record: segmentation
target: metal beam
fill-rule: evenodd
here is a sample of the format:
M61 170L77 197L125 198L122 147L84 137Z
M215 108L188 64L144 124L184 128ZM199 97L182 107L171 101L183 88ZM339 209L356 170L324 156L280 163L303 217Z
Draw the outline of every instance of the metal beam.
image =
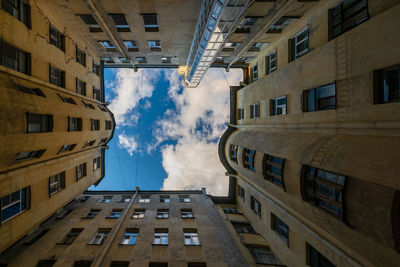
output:
M230 62L227 68L228 69L238 60L240 56L248 50L254 42L259 39L259 37L263 34L280 18L288 11L288 9L292 4L298 2L295 0L278 0L265 16L261 19L252 27L251 31L248 36L235 50L232 56L228 59Z
M132 68L137 69L134 62L134 58L133 57L129 55L128 50L123 42L123 40L119 35L113 22L106 12L104 8L101 6L100 1L86 0L89 5L102 28L106 32L118 51L126 58L129 59L130 63L132 64Z

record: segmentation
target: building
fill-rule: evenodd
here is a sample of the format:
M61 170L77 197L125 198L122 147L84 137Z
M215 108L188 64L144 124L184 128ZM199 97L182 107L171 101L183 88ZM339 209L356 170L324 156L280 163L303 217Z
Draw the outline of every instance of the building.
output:
M108 109L104 100L104 89L101 58L97 52L90 49L83 40L79 38L56 16L48 17L33 0L29 6L26 1L14 1L2 0L0 12L0 88L1 99L0 118L2 126L0 137L0 200L1 204L0 223L0 251L3 252L18 240L35 229L52 215L91 186L100 182L104 175L104 151L108 142L112 137L115 126L113 115Z
M18 243L1 258L1 263L7 263L9 267L35 265L39 267L44 266L133 266L142 267L181 266L202 267L255 266L250 253L242 250L242 246L239 237L234 237L226 225L226 218L222 211L214 205L211 197L205 194L205 189L196 191L136 191L96 191L86 192L65 208L68 212L65 216L51 219L44 223L34 232ZM246 241L252 241L253 245L265 243L261 236L248 233Z
M232 180L230 198L219 200L222 204L230 203L250 221L255 231L261 234L279 259L287 266L397 266L400 261L400 213L399 146L400 96L399 92L400 58L397 48L400 44L399 26L400 5L398 1L317 1L299 18L292 19L290 24L273 33L274 38L249 63L248 80L239 87L231 87L231 123L219 142L219 156ZM276 1L285 5L295 1Z
M120 0L116 1L100 0L102 1L86 0L63 1L45 0L37 0L38 4L43 12L58 19L84 41L85 45L101 57L104 61L106 67L125 67L137 69L142 68L177 68L185 65L188 55L197 20L198 12L202 1L194 0L187 0L149 1L145 0L125 1Z

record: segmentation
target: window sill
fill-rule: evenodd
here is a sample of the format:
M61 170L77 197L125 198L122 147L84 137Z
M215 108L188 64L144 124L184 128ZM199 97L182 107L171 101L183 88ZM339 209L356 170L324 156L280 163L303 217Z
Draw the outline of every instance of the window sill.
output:
M70 243L56 243L56 245L70 245Z
M154 244L153 242L152 246L158 246L165 247L169 245L167 244Z
M81 219L93 219L95 217L81 217Z
M118 245L123 247L126 246L127 247L134 246L137 244L120 244Z
M185 247L201 247L202 245L203 244L193 245L189 244L185 244Z
M188 218L181 218L184 220L188 220L186 219L192 220L190 219L195 219L195 217L190 217Z
M119 219L119 217L106 217L106 219Z
M91 243L87 244L89 246L102 246L104 244L89 244Z

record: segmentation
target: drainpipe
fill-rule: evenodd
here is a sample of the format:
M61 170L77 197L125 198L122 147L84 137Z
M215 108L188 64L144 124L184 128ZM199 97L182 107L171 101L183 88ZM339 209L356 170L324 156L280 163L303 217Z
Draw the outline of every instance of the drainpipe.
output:
M124 44L122 39L119 36L114 27L109 26L109 25L113 25L113 23L102 6L101 7L100 1L86 0L96 17L99 23L108 35L115 46L119 51L125 58L129 59L130 62L136 73L137 67L135 66L133 57L129 55L128 51Z
M97 257L92 265L94 267L104 266L104 259L111 247L111 246L116 238L118 232L125 221L126 217L128 217L127 215L133 204L137 196L140 187L136 187L136 190L127 207L118 219L118 223L112 230L105 242L103 250L102 250L100 255Z

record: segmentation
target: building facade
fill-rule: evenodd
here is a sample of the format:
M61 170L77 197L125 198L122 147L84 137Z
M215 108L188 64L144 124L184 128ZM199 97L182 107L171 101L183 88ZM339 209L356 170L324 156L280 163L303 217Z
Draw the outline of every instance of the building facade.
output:
M14 1L2 0L0 4L0 48L1 52L0 69L0 89L1 98L0 119L2 126L0 137L0 202L1 208L0 219L0 251L3 252L18 240L33 230L93 184L97 184L104 176L104 155L107 143L112 137L115 126L113 115L108 109L104 100L104 92L101 57L97 52L92 50L79 38L56 16L49 18L37 4L37 1Z
M399 92L400 56L396 49L400 44L399 27L400 6L398 1L318 1L300 17L273 34L275 38L253 59L249 61L248 80L241 86L231 88L231 121L219 144L219 156L233 182L237 181L230 200L235 206L252 224L254 230L262 235L276 255L286 266L397 266L400 261L399 216L400 212L399 153L400 96Z
M51 219L42 225L33 233L22 240L5 254L1 259L1 263L11 267L16 266L128 266L158 267L162 266L193 267L255 266L249 252L242 250L240 238L232 235L226 224L226 217L219 207L215 206L211 197L206 195L205 189L197 191L96 191L86 192L64 209L68 212L65 216ZM259 235L253 237L247 235L246 240L255 246L265 243Z

